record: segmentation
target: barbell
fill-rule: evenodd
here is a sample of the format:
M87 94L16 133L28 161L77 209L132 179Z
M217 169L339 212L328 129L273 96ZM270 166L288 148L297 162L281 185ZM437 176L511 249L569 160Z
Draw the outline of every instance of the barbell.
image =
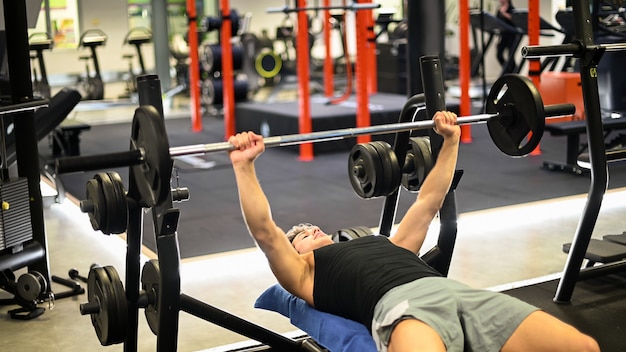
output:
M164 201L170 191L169 182L173 164L172 157L230 151L235 147L228 142L223 142L175 147L170 148L163 118L153 106L141 106L136 109L133 118L129 151L91 156L83 156L60 158L56 160L57 173L78 172L127 166L131 167L135 174L144 177L136 182L142 206L151 207ZM460 125L487 123L489 133L497 147L506 154L512 156L524 156L536 148L543 134L546 117L569 115L575 113L575 106L571 104L560 104L544 106L540 94L528 78L520 75L512 74L500 77L493 85L487 100L486 113L458 118L456 123ZM423 130L435 127L433 120L419 121L379 125L278 136L264 138L266 147L288 146L306 143L332 141L364 135L376 135L415 130Z

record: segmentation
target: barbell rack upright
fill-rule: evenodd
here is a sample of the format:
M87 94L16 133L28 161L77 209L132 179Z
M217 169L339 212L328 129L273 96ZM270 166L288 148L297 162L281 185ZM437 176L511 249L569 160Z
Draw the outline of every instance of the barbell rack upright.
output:
M576 283L580 276L581 266L592 236L601 206L602 200L608 185L608 169L599 97L597 71L599 62L605 51L617 50L625 45L596 45L594 41L594 35L589 1L577 0L572 2L576 37L573 44L568 44L544 47L540 46L523 48L523 54L527 57L545 56L550 54L561 55L569 54L579 58L581 82L586 115L587 138L591 165L591 182L584 210L577 227L561 278L558 284L553 301L557 303L570 303ZM594 270L601 271L602 265L585 270L585 276L589 277Z

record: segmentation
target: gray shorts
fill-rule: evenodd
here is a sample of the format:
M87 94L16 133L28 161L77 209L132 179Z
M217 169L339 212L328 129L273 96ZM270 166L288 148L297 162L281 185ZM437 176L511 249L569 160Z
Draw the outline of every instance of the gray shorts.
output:
M419 279L395 288L386 293L376 305L372 325L372 334L379 351L387 351L387 347L392 331L396 324L405 319L415 318L427 324L438 332L449 352L458 351L499 351L522 321L538 308L505 294L471 288L454 280L438 277L431 277Z

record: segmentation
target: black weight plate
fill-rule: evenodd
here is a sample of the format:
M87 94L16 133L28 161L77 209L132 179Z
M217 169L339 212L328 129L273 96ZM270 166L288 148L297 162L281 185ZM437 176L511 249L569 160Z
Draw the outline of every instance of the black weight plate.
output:
M115 197L113 200L115 211L113 216L112 216L109 230L116 235L126 231L128 222L128 205L126 197L126 193L124 187L123 182L119 174L115 172L106 172L111 182Z
M149 326L152 332L156 335L158 334L159 322L159 314L158 303L160 279L160 270L158 260L153 259L146 262L143 267L142 271L141 280L142 289L148 296L148 304L145 308L144 312Z
M348 169L349 177L352 187L359 197L366 199L374 197L377 191L378 183L383 177L383 172L381 163L376 150L370 144L362 143L354 146L351 151L349 158Z
M168 195L171 191L170 183L173 161L170 156L168 139L164 123L163 118L155 108L151 106L141 106L135 110L132 126L131 141L131 150L142 150L143 158L143 162L138 165L131 166L140 196L139 202L142 207L152 207L165 201Z
M86 198L87 202L91 202L92 206L88 213L91 225L94 230L99 231L101 228L107 221L106 206L102 189L100 182L97 180L92 178L86 182Z
M103 195L104 203L106 211L106 216L102 217L106 220L100 227L101 232L108 235L112 233L111 231L115 216L116 211L115 204L115 194L112 183L109 177L106 173L98 173L93 177L99 182Z
M116 312L115 327L109 330L109 339L115 344L124 342L127 338L128 326L128 314L129 314L125 291L119 275L116 269L112 266L105 266L103 268L109 279L113 293L113 305L111 306Z
M367 227L363 226L356 226L358 227L347 228L338 230L332 237L334 242L341 242L348 241L373 234L371 230Z
M90 314L92 323L100 342L103 346L107 346L116 343L112 337L115 337L109 333L114 332L117 316L117 310L114 305L114 293L112 285L106 272L102 267L94 267L90 269L88 280L88 303L97 303L100 307L99 312Z
M492 86L486 102L486 114L498 114L498 116L488 120L487 124L489 132L494 143L501 151L510 156L524 156L530 153L539 145L545 126L545 113L543 104L540 94L529 78L515 74L508 74L500 77Z
M358 237L363 237L368 236L373 234L373 233L370 228L363 226L356 226L358 227L353 227L352 230L356 233Z
M376 183L380 186L378 189L377 196L387 196L396 191L400 183L401 175L400 167L395 153L389 144L383 141L375 141L370 143L377 151L381 164L383 172L383 181Z
M407 154L406 163L410 163L403 174L402 177L402 186L409 192L418 192L427 175L433 167L433 163L430 142L428 137L412 137L409 141L410 150Z
M16 283L17 285L16 289L19 297L27 301L33 301L43 294L47 292L47 284L46 280L40 272L34 271L30 271L30 272L22 274L18 279Z

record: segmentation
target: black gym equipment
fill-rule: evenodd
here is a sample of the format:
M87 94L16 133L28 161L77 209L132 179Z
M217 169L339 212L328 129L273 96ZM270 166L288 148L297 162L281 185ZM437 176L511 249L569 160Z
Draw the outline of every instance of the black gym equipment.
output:
M157 336L158 350L175 351L177 346L178 320L179 312L183 311L241 334L279 350L292 351L323 351L308 339L290 339L180 293L180 262L176 230L180 211L172 207L172 202L188 200L189 194L185 189L170 189L169 180L173 163L169 156L167 139L163 121L160 83L155 75L138 78L138 93L141 107L136 110L131 137L131 144L146 150L144 165L129 164L129 183L127 193L118 175L112 172L98 173L88 185L90 195L81 204L81 209L89 213L93 227L107 233L126 232L127 242L126 278L124 284L114 268L109 266L91 268L88 280L88 302L81 306L81 314L89 314L101 344L106 345L124 342L124 350L137 351L137 329L139 308L144 308L150 326ZM158 250L158 262L147 261L140 275L140 258L144 208L151 208ZM168 174L166 183L161 183L163 174Z
M83 91L83 99L88 100L102 100L104 97L104 83L102 77L96 48L105 45L108 38L104 32L98 29L89 29L83 33L80 37L78 48L85 48L89 49L90 55L80 56L79 59L85 61L85 78L79 83ZM91 61L93 65L93 76L89 66L89 61Z
M331 238L335 242L340 242L349 241L358 238L366 236L373 235L373 233L370 228L363 226L358 226L354 227L341 229L332 234Z
M623 261L581 269L582 263L589 246L594 227L600 210L602 199L608 185L608 171L598 85L598 65L605 52L626 50L626 44L598 44L594 42L593 22L588 1L574 1L573 10L576 39L572 43L550 46L523 47L522 55L527 58L538 58L543 56L570 55L577 57L579 62L585 110L587 115L586 120L590 170L591 174L591 183L585 208L574 236L562 277L559 282L554 298L556 303L570 303L577 281L623 271L626 266L626 261ZM594 0L594 7L598 8L599 2Z
M514 40L510 47L509 56L507 62L502 69L501 74L510 73L515 73L519 72L519 68L515 60L515 53L520 44L522 37L522 33L520 29L509 24L498 18L492 14L483 10L471 10L470 15L470 21L472 28L472 36L475 49L479 48L477 57L472 59L471 76L474 77L480 73L481 66L484 65L484 56L487 50L502 33L508 33L514 35ZM478 30L488 35L488 39L484 47L479 45ZM487 68L482 67L483 71Z
M152 33L148 28L142 27L134 27L125 35L123 43L125 45L129 45L134 46L136 50L136 56L139 66L139 74L136 73L134 67L133 62L135 58L135 55L129 54L123 55L123 58L128 60L128 76L126 79L126 91L123 97L127 98L131 98L137 93L136 82L136 77L139 75L146 75L146 70L142 52L141 50L141 46L152 41Z
M561 43L564 44L571 42L571 37L562 29L556 27L544 19L540 17L540 36L553 37L557 34L565 35ZM521 30L524 35L528 34L528 9L514 9L511 15L512 22ZM553 71L557 71L558 60L562 57L558 56L553 57L546 57L541 60L541 63L539 73L544 72L544 70ZM519 65L520 70L525 61L524 59ZM564 69L559 69L558 71L562 71ZM565 67L567 67L566 63Z
M51 96L51 93L44 59L43 55L43 51L48 50L52 50L54 42L47 33L34 33L29 36L29 49L35 53L30 59L36 60L39 67L39 73L38 75L34 65L32 69L33 87L33 94L48 100Z

